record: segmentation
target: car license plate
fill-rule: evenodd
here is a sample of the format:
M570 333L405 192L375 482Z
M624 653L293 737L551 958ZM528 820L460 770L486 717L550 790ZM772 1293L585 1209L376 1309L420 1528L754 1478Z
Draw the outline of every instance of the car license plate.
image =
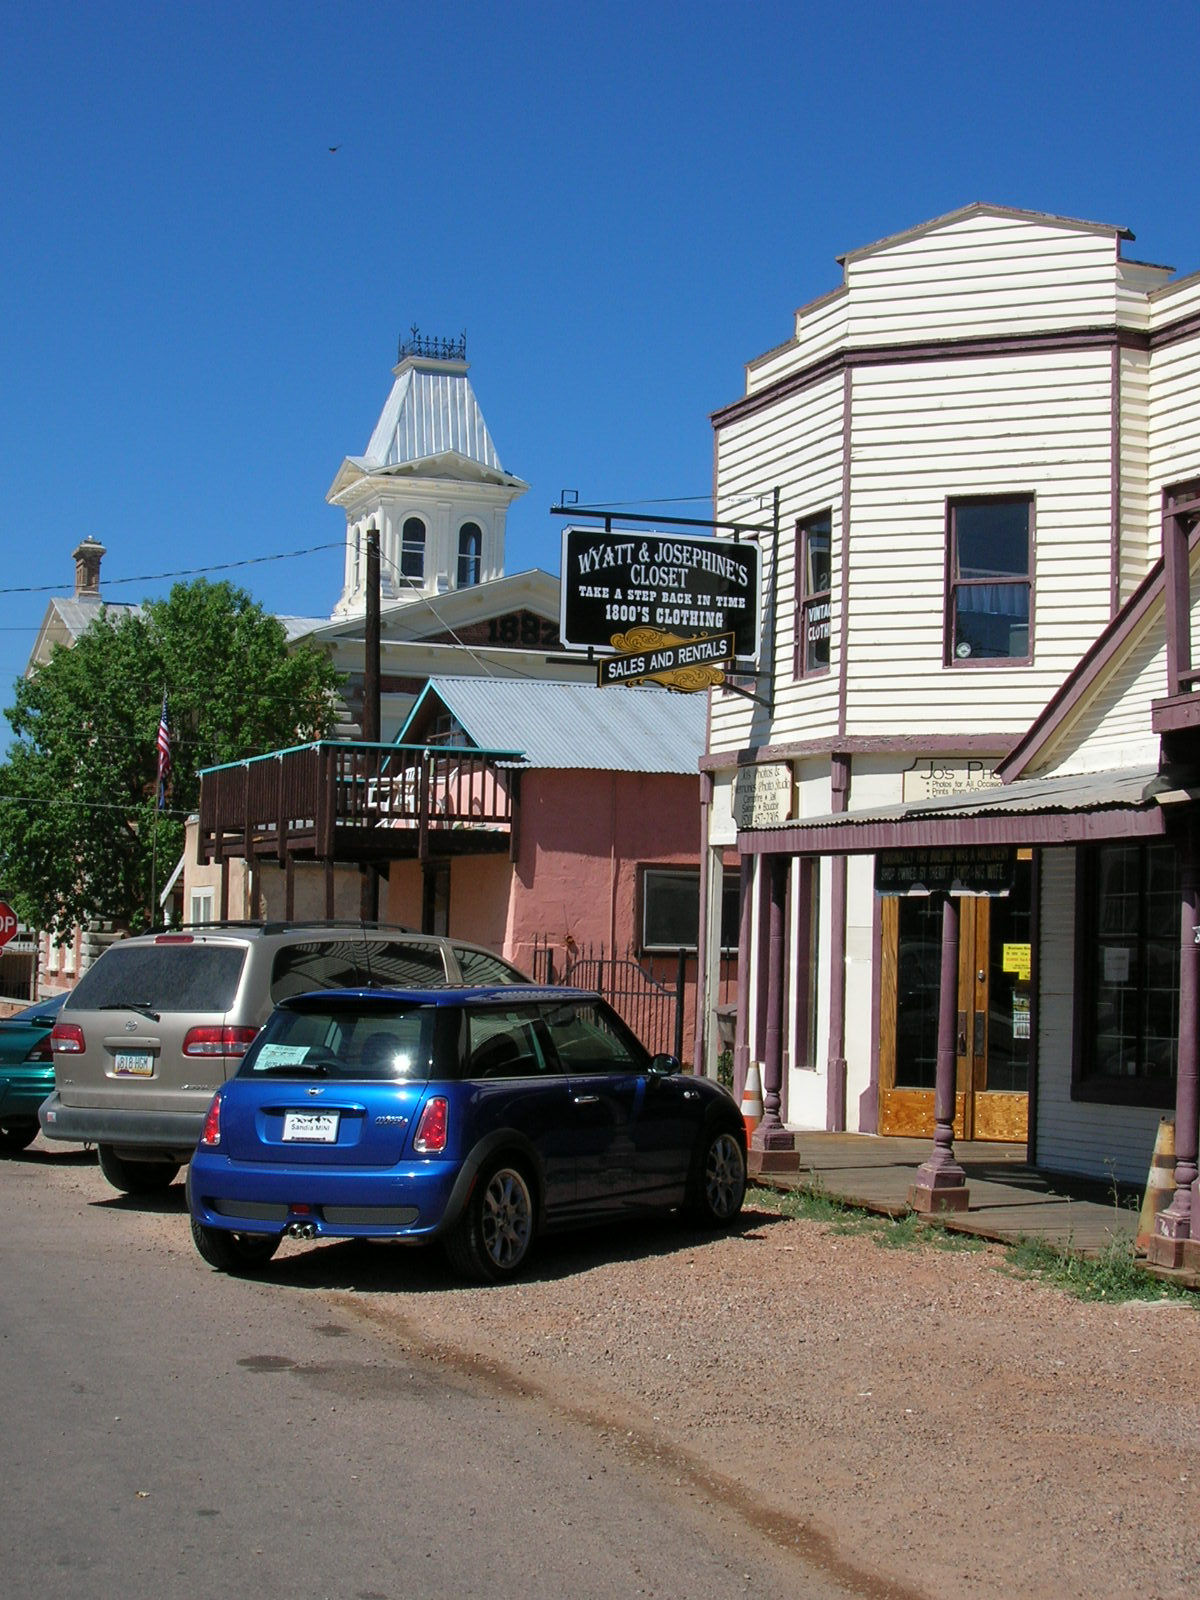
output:
M147 1052L115 1052L113 1072L117 1075L127 1075L147 1077L153 1075L153 1056Z
M285 1112L282 1135L284 1141L302 1141L328 1143L336 1142L339 1128L339 1112L310 1113L306 1112Z

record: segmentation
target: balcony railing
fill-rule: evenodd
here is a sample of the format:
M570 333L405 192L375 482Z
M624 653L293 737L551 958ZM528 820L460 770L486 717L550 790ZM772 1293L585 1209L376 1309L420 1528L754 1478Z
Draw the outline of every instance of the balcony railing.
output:
M345 862L510 851L522 753L469 748L321 741L201 771L198 852L201 860L273 857Z

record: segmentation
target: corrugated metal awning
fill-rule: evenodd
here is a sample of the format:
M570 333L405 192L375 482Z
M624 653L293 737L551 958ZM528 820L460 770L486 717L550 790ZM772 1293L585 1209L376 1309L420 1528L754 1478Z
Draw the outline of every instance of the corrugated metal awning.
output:
M1173 804L1200 798L1200 792L1177 787L1154 767L1049 776L917 802L792 820L739 832L738 841L742 853L831 854L869 853L891 847L997 843L1036 845L1077 843L1096 839L1162 835L1166 828L1166 813Z

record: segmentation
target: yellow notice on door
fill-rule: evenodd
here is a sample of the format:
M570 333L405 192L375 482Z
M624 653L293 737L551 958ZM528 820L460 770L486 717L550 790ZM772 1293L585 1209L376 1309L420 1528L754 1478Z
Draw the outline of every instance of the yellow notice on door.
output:
M1012 974L1020 981L1029 981L1031 969L1031 946L1027 943L1007 943L1002 946L1002 968L1004 972Z

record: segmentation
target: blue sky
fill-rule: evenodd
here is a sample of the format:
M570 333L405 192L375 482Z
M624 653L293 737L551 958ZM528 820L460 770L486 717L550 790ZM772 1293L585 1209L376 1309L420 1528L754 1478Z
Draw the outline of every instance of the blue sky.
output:
M978 199L1131 227L1134 257L1200 271L1200 166L1182 67L1198 53L1200 8L1188 4L866 3L474 3L31 4L0 0L0 107L4 176L0 221L0 470L4 489L0 614L0 705L8 705L51 593L70 594L74 543L89 534L105 543L104 594L118 601L167 591L167 574L255 559L226 573L273 611L327 615L341 591L340 549L266 561L341 542L345 518L323 499L343 456L363 450L390 385L398 338L415 322L426 335L467 335L472 380L505 467L532 485L510 514L507 569L557 568L561 520L548 512L565 487L583 499L705 515L712 470L711 412L741 393L744 362L789 337L793 309L838 284L837 255Z

